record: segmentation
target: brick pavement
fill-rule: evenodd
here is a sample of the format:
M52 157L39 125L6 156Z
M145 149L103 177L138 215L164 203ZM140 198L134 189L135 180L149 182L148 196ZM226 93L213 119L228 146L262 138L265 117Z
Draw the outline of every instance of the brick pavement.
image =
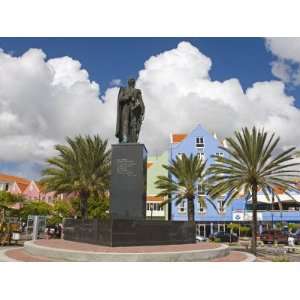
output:
M33 256L28 253L22 248L23 249L17 249L9 250L5 252L5 255L12 259L19 261L26 262L49 262L53 260L48 259L50 258L39 256Z
M41 246L57 248L69 250L85 251L94 252L100 252L123 253L143 253L166 252L188 251L199 250L215 249L220 247L220 245L216 243L203 243L171 245L146 246L137 246L117 247L113 247L94 245L85 243L81 243L68 241L56 239L52 239L48 240L41 240L35 241L36 244Z

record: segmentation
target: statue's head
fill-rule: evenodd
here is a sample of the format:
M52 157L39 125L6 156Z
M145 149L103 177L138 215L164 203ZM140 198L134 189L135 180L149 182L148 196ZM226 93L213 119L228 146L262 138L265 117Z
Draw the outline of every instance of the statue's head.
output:
M134 78L130 78L128 81L128 86L134 88L135 86L135 79Z

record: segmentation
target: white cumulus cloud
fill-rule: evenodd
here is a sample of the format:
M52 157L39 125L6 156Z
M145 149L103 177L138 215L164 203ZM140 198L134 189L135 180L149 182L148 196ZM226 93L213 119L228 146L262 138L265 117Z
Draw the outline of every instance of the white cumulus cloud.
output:
M224 81L216 81L211 79L209 74L212 64L211 59L201 53L199 49L187 42L181 42L176 48L151 57L146 61L144 69L139 72L137 86L142 90L146 109L146 115L141 134L141 141L145 143L150 151L158 152L168 147L170 132L184 132L188 133L199 123L211 131L216 131L219 137L231 136L233 131L242 127L256 125L275 132L281 136L281 146L299 145L300 135L298 130L300 117L300 112L294 105L295 98L286 95L284 84L280 81L258 82L244 92L238 79L234 78ZM107 103L114 103L116 94L106 95Z
M122 84L122 83L121 79L113 79L112 81L111 79L110 85L113 86L121 86Z
M272 54L277 58L271 63L272 67L272 72L274 76L278 78L287 83L292 84L296 86L300 85L300 38L296 37L284 37L280 38L266 38L266 46L268 50L272 52Z
M64 57L47 60L44 51L37 49L30 49L18 58L1 51L0 57L0 162L15 162L32 164L44 161L48 156L53 154L53 144L64 142L65 136L73 136L77 134L99 133L105 136L106 132L102 130L102 115L104 105L99 99L100 88L98 84L89 80L88 72L81 68L81 63L69 57Z
M198 49L188 42L182 42L175 48L150 57L145 63L137 78L137 87L141 89L146 108L145 120L142 126L140 142L145 144L151 154L158 153L168 148L170 132L188 133L199 123L222 138L232 135L233 131L242 127L256 125L275 132L281 137L281 147L300 146L300 111L294 106L295 99L287 95L283 81L257 82L244 91L238 79L234 78L224 81L213 80L209 75L213 62ZM100 89L98 84L90 81L87 70L83 70L79 62L69 57L64 57L47 60L45 53L37 49L31 49L19 57L0 52L0 162L16 162L27 172L36 168L35 164L41 163L47 157L53 154L53 145L64 141L65 137L80 134L91 134L98 133L105 138L109 138L110 143L116 143L115 130L118 87L116 86L107 89L102 96L104 103L99 99Z

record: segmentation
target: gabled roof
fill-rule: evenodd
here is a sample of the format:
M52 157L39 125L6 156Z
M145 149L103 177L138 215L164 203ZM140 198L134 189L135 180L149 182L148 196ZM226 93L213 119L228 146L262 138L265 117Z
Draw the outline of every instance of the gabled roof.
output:
M19 183L21 182L18 183L17 181L17 184L21 191L23 193L29 185L30 183L29 184Z
M25 178L11 175L8 174L0 173L0 181L10 183L16 183L22 193L24 192L31 182L31 181Z
M32 186L36 189L37 189L38 192L40 192L39 188L34 181L31 181L26 187L24 190L24 192L28 192L27 191L30 186Z
M226 148L227 146L219 139L218 138L215 133L211 132L202 126L203 125L198 124L189 134L185 134L181 133L182 134L175 133L170 135L171 145L171 147L178 147L179 145L180 144L185 142L185 140L192 136L194 136L200 132L203 136L211 138L213 140L218 143L219 147L221 145L225 147Z

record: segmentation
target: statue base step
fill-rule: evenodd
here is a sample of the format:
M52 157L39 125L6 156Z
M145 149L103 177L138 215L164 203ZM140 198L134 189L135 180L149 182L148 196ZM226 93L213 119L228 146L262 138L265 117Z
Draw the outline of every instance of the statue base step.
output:
M120 219L116 220L112 219L103 221L98 219L90 220L66 219L64 225L64 239L69 241L82 242L99 245L112 246L128 246L151 245L159 245L182 244L195 243L195 225L193 222L171 221L149 220L132 220Z

